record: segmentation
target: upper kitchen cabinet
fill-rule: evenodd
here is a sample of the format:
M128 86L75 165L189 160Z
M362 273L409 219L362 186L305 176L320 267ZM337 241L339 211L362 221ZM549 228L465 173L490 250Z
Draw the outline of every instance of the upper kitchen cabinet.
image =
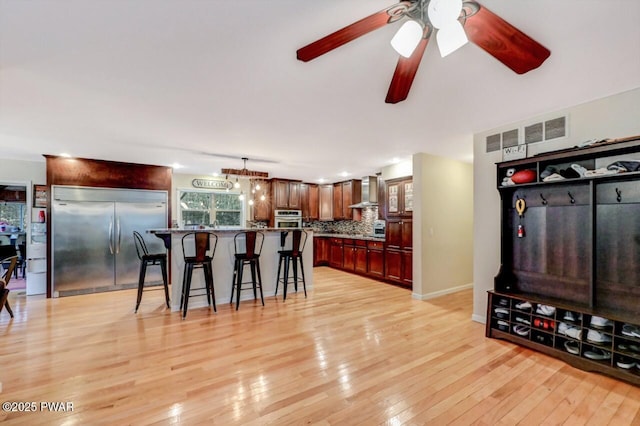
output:
M274 209L295 209L297 210L301 209L300 192L300 182L280 179L271 179L271 187L274 203Z
M252 180L251 184L255 191L254 195L253 216L253 221L269 221L271 215L272 207L270 191L270 181Z
M386 209L387 217L411 217L413 210L413 184L412 177L407 177L405 178L397 179L386 181Z
M334 217L333 214L333 203L334 199L333 194L334 186L330 184L319 185L319 221L332 221Z
M353 208L348 207L361 202L362 185L362 181L358 180L350 180L343 182L335 183L333 186L333 214L334 220L354 220L354 215Z
M300 183L300 198L302 214L303 221L318 220L319 218L319 186L315 184Z

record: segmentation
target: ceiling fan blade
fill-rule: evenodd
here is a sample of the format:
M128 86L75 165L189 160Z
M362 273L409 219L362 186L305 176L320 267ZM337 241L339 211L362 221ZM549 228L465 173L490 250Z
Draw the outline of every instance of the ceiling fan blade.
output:
M400 55L386 98L384 102L394 104L406 99L411 87L418 68L429 41L429 37L431 33L431 28L425 30L425 35L420 42L414 51L410 58L406 58Z
M515 72L519 74L523 74L538 67L549 57L551 52L546 48L492 12L483 6L473 2L466 2L464 6L478 7L477 11L466 18L464 25L467 36L474 43L493 56Z
M297 59L306 62L316 58L359 37L388 24L394 22L403 17L407 11L415 7L415 3L408 1L402 1L388 8L362 19L335 32L297 50Z

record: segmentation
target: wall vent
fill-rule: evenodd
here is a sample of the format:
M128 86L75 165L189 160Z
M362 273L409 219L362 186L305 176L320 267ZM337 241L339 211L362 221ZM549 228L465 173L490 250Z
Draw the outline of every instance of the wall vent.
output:
M491 135L486 137L486 153L498 151L501 149L501 134L497 134Z
M518 144L518 129L514 129L512 130L506 131L502 133L502 147L504 148L517 146Z
M524 127L524 142L527 144L540 142L559 138L566 137L568 133L567 130L567 115L542 122L534 123Z

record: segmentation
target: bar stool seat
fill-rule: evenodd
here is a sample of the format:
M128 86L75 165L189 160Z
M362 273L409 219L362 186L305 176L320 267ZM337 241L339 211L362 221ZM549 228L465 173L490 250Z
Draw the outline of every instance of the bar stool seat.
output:
M259 288L262 305L264 306L264 301L259 260L264 240L264 233L257 231L244 231L236 234L234 238L234 247L235 251L234 258L234 264L232 288L230 302L233 303L234 291L236 294L236 310L238 310L240 301L240 294L242 290L253 290L254 299L257 299L257 289ZM251 281L242 282L244 267L250 265ZM251 287L246 286L243 289L243 284L251 284Z
M277 294L279 283L283 283L283 300L286 300L288 283L289 278L293 278L294 288L297 293L298 287L298 262L300 265L300 269L305 298L307 297L306 284L304 273L302 254L306 243L308 234L303 230L292 230L292 245L290 250L284 250L285 242L288 232L282 232L281 237L281 250L278 251L279 257L275 295ZM283 264L284 264L284 275L280 277ZM293 270L293 277L290 276L290 269L291 265Z
M207 297L208 305L212 305L214 312L217 312L213 276L213 270L212 263L217 245L218 239L217 235L206 232L194 232L185 234L182 239L182 244L184 260L184 267L182 292L180 308L183 312L183 319L186 318L188 307L188 301L190 297L203 296L205 293L199 292L195 294L191 294L192 290L199 291L205 289ZM202 269L205 281L204 287L195 288L191 288L191 283L194 269ZM189 248L185 245L185 241L193 239L194 244L193 249Z
M134 311L137 313L142 297L146 272L148 266L160 266L162 274L165 296L166 304L167 308L170 308L170 302L168 289L167 268L167 257L166 253L149 253L145 242L141 234L136 231L133 231L134 241L137 254L140 260L140 268L136 306Z

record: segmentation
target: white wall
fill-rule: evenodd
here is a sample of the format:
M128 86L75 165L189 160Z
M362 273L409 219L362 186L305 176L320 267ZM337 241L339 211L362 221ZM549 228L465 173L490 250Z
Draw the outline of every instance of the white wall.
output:
M413 298L424 300L471 287L473 278L473 172L471 164L422 153L413 155L414 208L413 221Z
M496 186L496 163L502 161L501 152L486 153L486 136L563 115L568 115L568 137L557 140L528 145L528 156L543 152L570 147L591 139L618 138L636 135L640 135L640 87L632 90L540 116L509 124L474 135L474 245L473 275L474 279L474 302L473 319L484 323L486 314L487 290L493 289L493 278L497 274L500 264L500 220L499 195Z

